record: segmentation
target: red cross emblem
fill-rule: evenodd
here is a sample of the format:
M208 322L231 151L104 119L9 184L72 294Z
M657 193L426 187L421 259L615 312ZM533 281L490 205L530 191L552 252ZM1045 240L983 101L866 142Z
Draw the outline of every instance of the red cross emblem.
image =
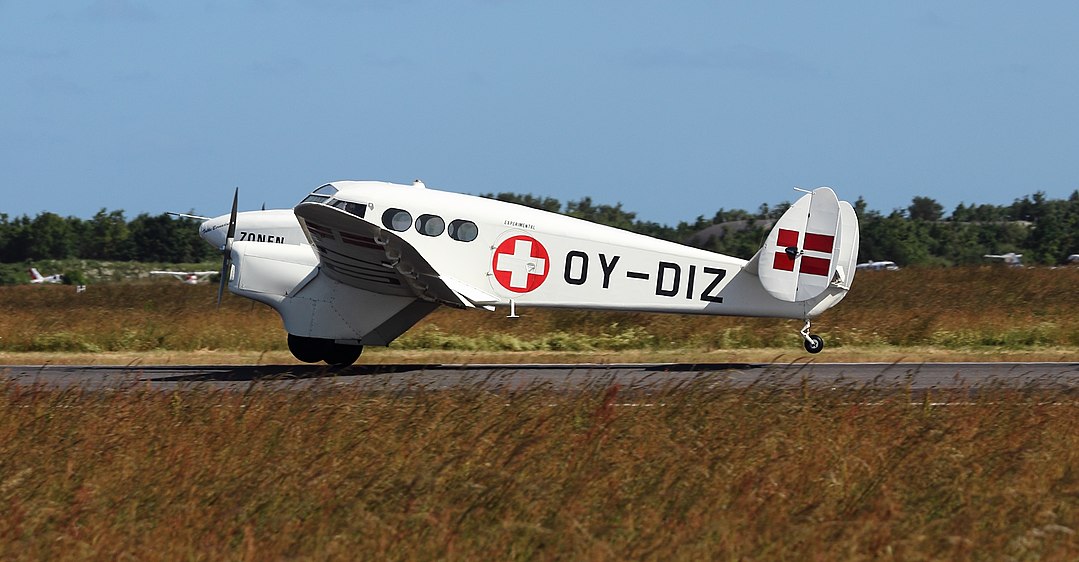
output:
M800 232L784 229L780 229L777 241L780 251L775 252L773 268L777 270L794 271L796 258L801 257L798 271L802 274L828 276L830 267L831 257L834 247L834 236L830 235L816 234L807 232L801 246L799 244ZM827 255L827 257L807 255L804 252L814 252ZM789 248L795 251L788 252Z
M500 243L493 256L492 267L493 274L500 285L510 291L518 293L525 293L536 289L543 283L548 274L550 261L548 253L540 242L526 235L518 235L509 238Z

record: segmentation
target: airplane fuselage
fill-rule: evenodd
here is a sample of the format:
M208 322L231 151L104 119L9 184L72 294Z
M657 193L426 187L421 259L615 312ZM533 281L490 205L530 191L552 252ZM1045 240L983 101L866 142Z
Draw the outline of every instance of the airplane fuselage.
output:
M724 315L746 315L798 318L813 317L840 300L846 290L831 291L808 303L794 303L777 300L764 291L755 276L743 274L746 260L686 246L563 215L496 200L413 186L371 181L342 181L331 184L337 191L326 200L364 208L362 219L378 228L390 230L413 247L440 273L496 298L492 304L507 305L511 299L519 306L574 308ZM318 231L310 239L304 232L312 221L298 220L293 210L248 211L238 214L236 245L245 242L263 243L308 244L314 239L313 252L319 247ZM203 237L216 246L223 246L227 215L206 221L201 230ZM475 238L468 241L448 228L459 220L475 225ZM417 219L442 222L444 226L435 236L421 229ZM324 245L349 247L349 239L330 234Z
M337 199L367 206L366 220L385 228L393 218L385 216L396 208L412 215L409 227L396 233L420 252L436 270L499 298L499 305L514 300L518 306L574 308L727 315L753 315L804 318L808 311L804 303L781 302L767 294L755 279L739 278L746 260L678 244L563 215L509 203L450 192L376 182L335 182ZM467 242L455 239L447 232L428 237L415 226L416 219L423 216L439 217L448 225L461 219L476 224L477 238Z

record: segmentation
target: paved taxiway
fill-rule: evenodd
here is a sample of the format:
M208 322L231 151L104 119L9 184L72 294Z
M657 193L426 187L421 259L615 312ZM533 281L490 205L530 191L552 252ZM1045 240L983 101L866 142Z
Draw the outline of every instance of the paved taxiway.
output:
M740 386L757 384L798 385L806 381L817 386L856 385L901 386L915 390L1003 385L1045 389L1079 389L1079 363L1059 363L877 363L705 364L608 364L455 365L441 364L358 365L337 370L322 366L293 365L181 366L108 366L20 365L0 366L0 378L22 386L39 385L55 388L78 386L86 389L145 387L164 389L197 386L244 389L253 384L263 387L304 388L320 385L344 385L374 389L444 389L478 385L490 389L518 388L544 385L561 390L616 383L626 388L682 384L697 380Z

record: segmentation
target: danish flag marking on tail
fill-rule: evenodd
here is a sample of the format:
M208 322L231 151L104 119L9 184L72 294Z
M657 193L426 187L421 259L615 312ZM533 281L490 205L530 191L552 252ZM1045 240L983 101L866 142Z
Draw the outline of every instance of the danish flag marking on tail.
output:
M774 254L773 268L779 270L794 271L796 258L800 255L799 273L803 274L825 276L829 274L831 258L834 248L835 236L812 233L806 233L800 253L788 253L785 249L792 248L797 249L801 233L793 230L780 229L777 239L777 244L781 250ZM807 255L803 252L812 252L827 255L826 257Z

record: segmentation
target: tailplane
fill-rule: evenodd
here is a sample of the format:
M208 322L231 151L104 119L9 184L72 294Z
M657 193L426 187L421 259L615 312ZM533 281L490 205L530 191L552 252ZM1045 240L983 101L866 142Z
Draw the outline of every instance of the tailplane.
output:
M764 245L751 262L765 290L775 298L789 302L803 302L816 298L830 287L849 289L853 279L858 251L859 234L857 217L851 204L845 201L839 201L833 190L827 187L820 187L802 197L784 213L767 237Z

